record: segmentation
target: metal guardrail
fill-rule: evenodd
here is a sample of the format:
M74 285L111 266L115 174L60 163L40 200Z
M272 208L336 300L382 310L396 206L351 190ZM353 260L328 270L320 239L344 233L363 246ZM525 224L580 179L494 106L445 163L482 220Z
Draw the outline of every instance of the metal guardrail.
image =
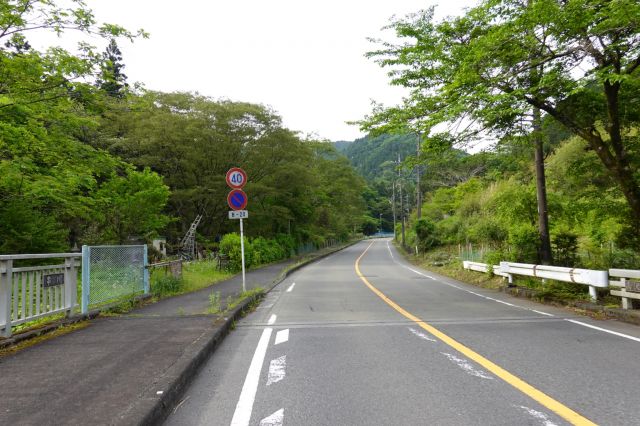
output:
M508 262L501 262L500 267L501 271L508 274L509 282L512 283L512 275L519 275L528 276L586 285L589 285L589 293L592 300L597 300L597 293L596 288L607 288L609 285L608 272L604 271L542 265L525 264Z
M464 269L480 272L489 273L491 267L494 275L502 276L506 278L509 276L501 271L500 265L490 265L483 263L468 261L464 260L463 265Z
M500 262L499 266L494 268L494 274L502 276L508 279L509 284L513 284L513 276L517 275L541 278L586 285L589 285L589 293L592 300L597 300L597 293L596 288L607 288L609 285L609 275L607 271L593 270L543 265L526 264L509 262ZM467 269L483 272L488 272L489 266L481 263L464 261L463 266Z
M0 255L0 328L2 337L10 337L12 333L12 327L32 320L65 312L70 316L76 307L77 293L77 265L76 260L82 256L78 253L54 253L52 254L34 254ZM14 260L30 260L32 259L64 259L64 263L40 266L18 267L13 266Z

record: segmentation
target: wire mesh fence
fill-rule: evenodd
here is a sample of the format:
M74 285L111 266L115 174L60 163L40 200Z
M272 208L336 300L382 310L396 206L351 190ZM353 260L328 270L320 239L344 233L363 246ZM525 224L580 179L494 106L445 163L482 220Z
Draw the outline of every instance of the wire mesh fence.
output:
M147 245L137 245L133 246L83 246L83 295L82 306L83 312L87 311L89 306L103 304L144 292L148 292L148 274L146 269L147 261Z

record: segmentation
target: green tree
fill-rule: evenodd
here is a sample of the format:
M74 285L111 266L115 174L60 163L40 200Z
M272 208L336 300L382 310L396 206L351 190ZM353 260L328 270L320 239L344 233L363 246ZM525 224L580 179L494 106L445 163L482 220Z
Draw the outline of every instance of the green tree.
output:
M98 86L110 96L116 98L123 98L128 87L127 78L123 71L125 66L122 62L122 55L115 39L112 37L103 55L103 61L100 67L101 71L97 82Z
M410 88L411 94L401 106L389 108L377 107L363 123L365 128L409 128L409 123L418 130L429 130L437 123L458 121L463 118L479 124L457 135L467 139L486 129L499 133L528 132L531 128L525 117L537 108L586 141L624 194L633 220L640 225L640 184L633 167L638 164L637 139L631 128L638 123L640 48L640 5L637 1L585 0L486 0L463 16L434 22L432 9L391 23L399 38L410 41L397 45L386 43L382 49L370 54L383 66L391 67L393 83ZM581 75L572 71L578 68L585 70Z

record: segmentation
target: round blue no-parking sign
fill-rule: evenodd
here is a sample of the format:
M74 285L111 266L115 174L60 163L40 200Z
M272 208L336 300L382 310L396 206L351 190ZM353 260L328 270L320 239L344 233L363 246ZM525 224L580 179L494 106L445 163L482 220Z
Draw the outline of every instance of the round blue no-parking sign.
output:
M236 210L243 210L247 205L248 199L247 194L243 191L239 189L235 189L230 191L227 198L228 204L231 209Z

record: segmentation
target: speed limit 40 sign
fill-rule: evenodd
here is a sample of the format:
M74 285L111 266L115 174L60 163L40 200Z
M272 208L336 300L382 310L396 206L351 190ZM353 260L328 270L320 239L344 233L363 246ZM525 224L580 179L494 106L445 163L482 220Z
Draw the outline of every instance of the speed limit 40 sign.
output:
M233 189L240 189L244 187L247 181L247 176L245 171L238 167L234 167L229 170L226 175L226 181L227 185Z

